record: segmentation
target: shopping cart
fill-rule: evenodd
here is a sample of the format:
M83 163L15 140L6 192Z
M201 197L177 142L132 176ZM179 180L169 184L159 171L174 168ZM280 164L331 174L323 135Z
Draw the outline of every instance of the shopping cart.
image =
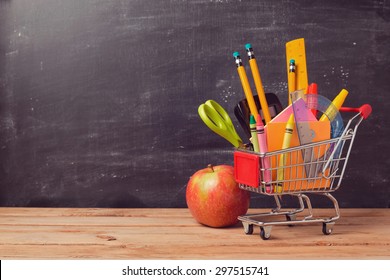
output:
M270 238L272 226L277 225L293 225L309 223L322 223L322 232L326 235L331 234L335 222L340 216L338 201L330 194L340 187L359 124L371 114L371 105L366 104L358 108L341 108L341 112L358 112L347 123L340 137L266 153L257 153L244 149L237 149L234 153L235 176L240 188L249 191L274 197L277 206L269 212L256 214L249 214L237 217L242 223L246 234L252 234L254 226L260 226L260 236L264 241ZM313 215L313 208L308 194L318 194L330 200L333 206L334 215L330 217L318 217ZM284 195L288 195L298 198L299 208L282 210L280 198ZM298 218L296 214L304 212L304 217ZM304 156L310 155L309 159Z

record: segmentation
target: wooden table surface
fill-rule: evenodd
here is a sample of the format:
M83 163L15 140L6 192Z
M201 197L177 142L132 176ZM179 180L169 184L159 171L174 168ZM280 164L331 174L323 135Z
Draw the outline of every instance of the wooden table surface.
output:
M333 233L329 235L322 235L322 224L308 224L289 227L284 225L272 227L271 238L265 241L259 237L259 228L255 227L253 235L246 235L241 224L229 228L219 229L206 227L196 223L187 209L122 209L56 208L0 208L0 259L205 259L390 259L390 209L341 209L341 218L335 224ZM330 209L316 209L314 214L329 216L333 214ZM269 209L251 209L250 213L269 211Z

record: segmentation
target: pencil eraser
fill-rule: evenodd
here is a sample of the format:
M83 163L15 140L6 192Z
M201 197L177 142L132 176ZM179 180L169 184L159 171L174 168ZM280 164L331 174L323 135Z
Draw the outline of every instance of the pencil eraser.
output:
M294 59L290 59L290 64L295 64L295 60Z
M240 55L239 52L234 52L233 55L233 57L236 57Z
M249 43L248 42L245 46L247 50L248 49L252 48L251 44Z

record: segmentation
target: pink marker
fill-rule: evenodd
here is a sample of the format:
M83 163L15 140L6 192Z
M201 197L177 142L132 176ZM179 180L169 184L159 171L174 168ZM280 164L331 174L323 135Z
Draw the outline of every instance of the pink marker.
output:
M258 140L259 145L260 153L267 153L268 151L266 137L263 123L260 115L258 114L256 117L256 129ZM266 190L267 194L272 192L271 184L267 183L271 181L270 161L268 157L262 157L262 166L264 169L264 178L263 178L266 183Z

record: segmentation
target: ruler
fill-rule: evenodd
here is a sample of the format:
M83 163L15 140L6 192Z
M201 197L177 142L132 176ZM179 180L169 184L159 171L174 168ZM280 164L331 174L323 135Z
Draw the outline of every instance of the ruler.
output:
M300 145L311 144L316 135L315 131L310 128L310 122L307 121L311 118L310 114L312 114L311 110L306 107L308 106L302 106L302 101L305 97L304 90L298 90L291 93L291 98L294 115L295 125L296 123L296 128ZM312 159L313 153L313 147L310 148L306 148L302 150L302 155L306 174L306 178L313 178L316 173L316 165L309 163L316 159Z
M308 86L308 76L306 62L305 43L303 38L290 41L286 43L286 59L287 73L289 73L289 68L290 60L293 59L295 60L296 74L296 89L299 90L304 89L305 93Z

